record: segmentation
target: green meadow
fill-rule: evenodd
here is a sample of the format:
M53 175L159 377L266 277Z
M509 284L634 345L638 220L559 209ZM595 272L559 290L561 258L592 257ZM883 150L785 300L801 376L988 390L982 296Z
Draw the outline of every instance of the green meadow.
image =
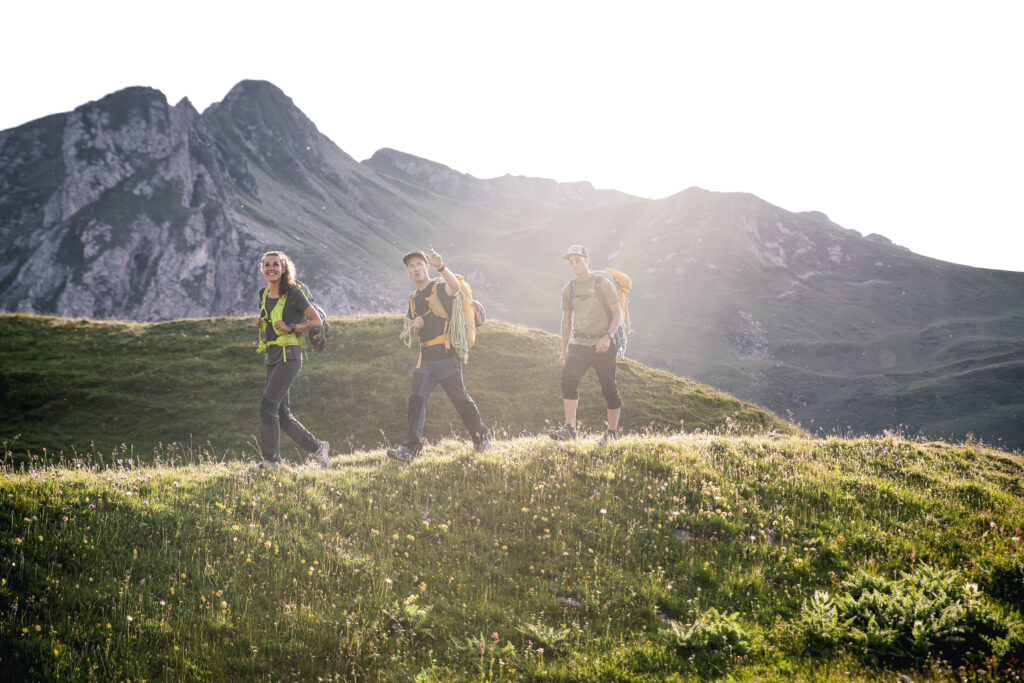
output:
M1018 681L1024 661L1021 456L970 444L919 443L894 437L818 440L796 435L702 435L631 436L605 448L593 437L566 445L533 436L501 441L484 456L459 441L443 440L407 467L393 465L379 449L334 456L329 470L289 465L269 474L209 451L146 466L91 467L81 462L4 472L0 482L0 666L12 680L351 680L856 681L895 680L899 672L916 681Z
M150 324L107 323L0 315L3 403L0 461L0 672L5 680L203 681L766 681L1020 681L1024 665L1024 456L972 442L949 444L888 435L812 437L760 409L704 386L629 361L619 366L626 436L608 447L597 444L604 404L592 375L582 392L584 438L564 444L537 435L560 418L556 339L540 331L488 322L466 367L467 385L496 434L491 452L473 453L447 400L440 393L428 408L427 449L408 466L386 459L382 446L401 437L412 352L396 339L402 322L392 315L333 319L332 348L308 361L292 393L293 411L334 448L327 471L305 464L303 454L285 451L285 466L268 473L255 468L256 413L263 375L252 329L241 318Z
M178 443L194 454L202 446L227 459L256 458L259 403L265 380L263 357L256 353L257 333L248 320L240 318L198 319L149 324L79 320L23 315L0 315L0 439L11 440L15 462L88 456L109 463L126 460L149 462ZM328 350L309 357L289 395L293 413L320 438L328 440L338 453L403 441L415 353L399 341L403 318L382 315L333 318ZM502 438L540 433L563 422L557 336L538 330L490 320L481 330L465 369L466 384L491 431ZM772 414L709 387L629 360L619 363L619 384L625 406L620 424L624 431L798 431ZM434 440L465 431L442 390L437 390L428 407L425 437ZM589 430L604 429L605 406L593 371L581 385L580 425ZM299 463L305 457L284 437L281 456Z

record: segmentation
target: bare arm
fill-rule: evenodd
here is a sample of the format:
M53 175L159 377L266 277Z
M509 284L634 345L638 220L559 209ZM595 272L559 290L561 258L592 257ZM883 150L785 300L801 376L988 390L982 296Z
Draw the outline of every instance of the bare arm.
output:
M569 311L563 311L563 316L561 326L561 342L560 363L564 365L567 354L567 350L571 329L571 315Z
M446 284L446 291L449 296L453 296L461 291L461 284L452 271L446 267L439 271ZM436 269L443 266L443 261L441 255L435 251L432 245L429 248L429 252L427 257L428 263Z
M611 283L606 283L599 280L597 285L600 289L599 296L603 296L611 311L612 317L606 330L606 334L600 338L596 345L596 352L603 353L608 350L613 340L613 336L620 326L622 319L622 311L617 296L612 302L608 302L606 297L607 287Z

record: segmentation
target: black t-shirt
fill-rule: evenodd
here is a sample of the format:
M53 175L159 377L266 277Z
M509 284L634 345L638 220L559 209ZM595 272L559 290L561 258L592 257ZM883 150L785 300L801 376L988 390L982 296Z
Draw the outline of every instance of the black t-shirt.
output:
M422 343L444 334L445 326L448 321L430 311L428 299L435 286L436 287L441 304L450 317L454 296L448 294L445 282L441 279L436 279L432 285L416 292L414 304L415 310L411 306L407 317L411 319L422 314L424 321L424 325L419 332L419 339ZM444 343L422 348L422 360L434 360L457 356L455 349L446 349Z
M305 311L310 305L303 291L297 287L292 287L288 292L282 315L283 322L290 325L296 325L305 321ZM280 299L268 296L266 300L266 312L262 307L264 287L259 293L258 305L260 306L260 315L269 321L271 312L277 304ZM266 364L274 364L282 360L284 347L274 345L266 347ZM268 322L265 332L265 341L270 342L276 340L278 335L272 324ZM301 354L298 346L288 346L288 360L296 358Z

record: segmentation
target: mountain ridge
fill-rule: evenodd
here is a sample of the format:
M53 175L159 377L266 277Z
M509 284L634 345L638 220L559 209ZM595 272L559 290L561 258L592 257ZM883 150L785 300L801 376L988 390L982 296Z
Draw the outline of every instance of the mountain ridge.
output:
M677 374L691 376L795 419L815 430L854 429L873 432L896 428L948 437L974 436L1024 447L1024 399L1005 387L1024 381L1024 273L968 268L917 255L887 239L843 228L818 211L792 213L745 192L718 193L692 187L653 201L582 184L513 176L480 180L434 161L384 148L360 163L321 133L284 92L267 81L242 81L200 114L185 97L172 107L160 92L143 86L126 89L78 107L0 133L0 310L140 321L243 314L255 310L258 254L273 247L290 253L320 302L333 314L401 312L410 288L399 257L411 247L434 244L473 285L475 294L500 319L558 331L558 293L569 275L560 257L568 243L585 243L596 266L613 265L634 278L632 357Z

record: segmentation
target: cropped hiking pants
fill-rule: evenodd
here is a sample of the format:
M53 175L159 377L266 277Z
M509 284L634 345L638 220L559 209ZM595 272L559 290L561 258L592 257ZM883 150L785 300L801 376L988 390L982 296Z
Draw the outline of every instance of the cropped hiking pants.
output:
M458 358L443 358L436 360L423 360L413 372L411 394L408 405L408 427L405 444L416 451L420 448L425 418L427 401L438 384L442 387L454 406L475 444L487 436L487 430L483 423L477 406L468 393L464 385L461 363Z
M561 384L564 399L578 400L578 385L589 367L594 367L608 410L621 408L622 403L616 384L616 347L613 343L605 353L598 353L595 346L571 344L568 349L567 355L562 374Z
M289 391L301 368L301 355L286 361L266 365L266 383L259 410L261 427L260 446L263 458L270 461L277 461L280 456L280 434L282 430L303 449L310 453L315 452L319 442L291 413L289 407Z

